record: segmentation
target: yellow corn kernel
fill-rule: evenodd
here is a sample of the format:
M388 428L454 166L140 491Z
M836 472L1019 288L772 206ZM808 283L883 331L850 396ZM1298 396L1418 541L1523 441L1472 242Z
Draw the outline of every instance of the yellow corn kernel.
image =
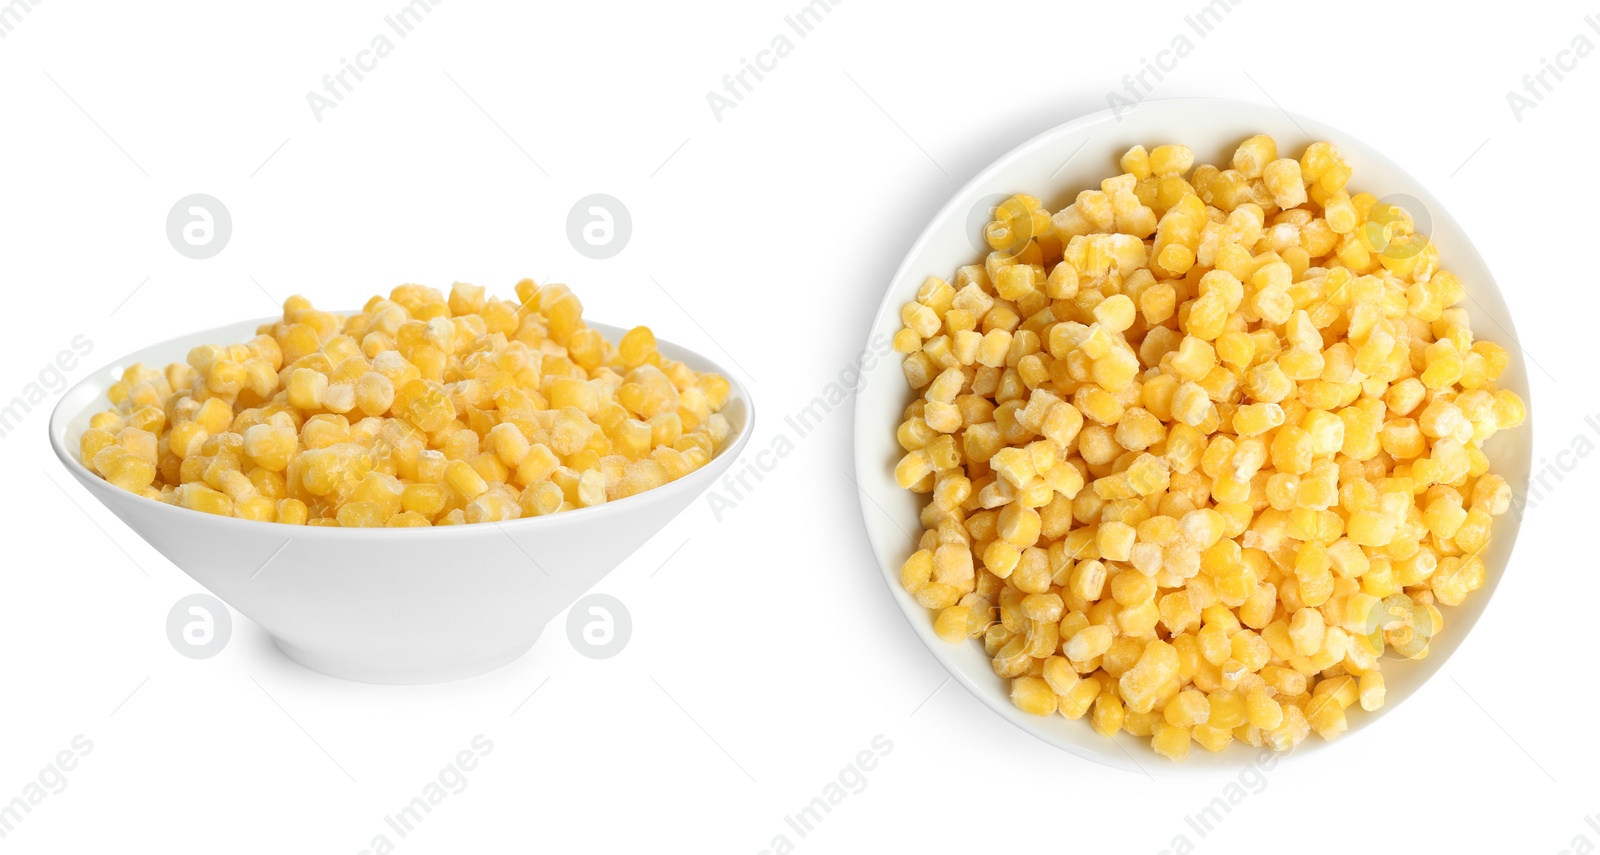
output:
M1020 709L1033 715L1048 716L1057 711L1057 696L1042 678L1023 676L1013 680L1011 686L1011 700Z
M1252 179L1261 177L1267 166L1277 159L1277 146L1272 137L1265 135L1255 135L1242 142L1235 151L1232 157L1232 166L1245 177Z
M367 416L381 416L387 413L392 405L395 395L394 383L389 377L375 371L368 371L356 380L354 387L354 406Z
M1277 728L1282 724L1284 716L1283 706L1270 695L1264 686L1259 686L1247 691L1245 698L1245 708L1246 720L1253 726L1269 731Z
M1187 172L1194 163L1194 153L1188 146L1180 144L1159 145L1148 153L1147 162L1150 173L1159 176L1170 175L1181 175Z
M1209 293L1202 296L1189 305L1189 311L1184 328L1190 337L1203 341L1212 341L1222 334L1230 311L1223 301L1214 295Z
M258 466L270 471L279 472L286 469L297 445L297 438L292 428L267 424L258 424L247 429L243 436L243 449L246 456Z
M967 638L967 628L970 617L970 611L967 606L957 604L942 610L938 615L935 621L935 632L943 640L949 643L957 643Z
M1282 752L1290 750L1302 742L1309 735L1311 727L1304 712L1300 707L1291 704L1283 707L1283 720L1279 727L1264 733L1263 738L1266 745L1275 751Z
M1127 561L1137 533L1131 526L1120 522L1106 522L1101 524L1097 531L1096 544L1102 558L1117 561Z
M1120 693L1129 709L1135 712L1148 712L1153 708L1167 682L1176 677L1178 662L1176 651L1167 642L1153 638L1146 646L1135 665L1123 674L1119 680Z
M1207 418L1215 412L1212 402L1203 388L1191 381L1186 381L1175 391L1171 404L1171 412L1174 419L1190 427L1202 425Z
M1094 701L1091 715L1092 727L1103 736L1113 736L1121 729L1125 718L1125 709L1120 699L1113 695L1102 692Z
M1124 172L1132 174L1135 178L1142 179L1148 177L1152 174L1148 151L1141 145L1135 145L1121 156L1119 163Z
M345 502L340 506L336 516L339 525L345 527L380 527L387 521L387 517L375 503L362 501Z
M484 478L469 464L460 460L453 460L445 467L444 484L465 502L476 498L489 488Z
M1525 420L1526 414L1525 406L1518 395L1508 389L1501 389L1496 392L1493 407L1494 418L1499 428L1504 429L1518 426Z
M1075 719L1081 718L1101 694L1101 684L1100 679L1090 675L1082 679L1072 686L1068 693L1057 698L1057 711L1066 718Z
M1156 753L1175 761L1183 761L1187 756L1191 740L1191 728L1176 726L1162 720L1154 725L1151 735L1151 747Z
M1239 406L1235 411L1232 423L1235 432L1240 436L1259 436L1280 426L1284 420L1284 412L1277 403L1258 403Z
M309 518L308 508L303 501L293 498L282 498L277 501L275 517L277 522L294 525L305 525Z
M1198 381L1208 375L1216 364L1216 351L1210 343L1195 336L1191 335L1185 337L1180 343L1178 351L1171 356L1170 366L1180 379L1187 381Z
M1193 689L1183 691L1167 703L1163 711L1164 720L1175 727L1186 728L1208 721L1210 716L1210 701L1204 693Z
M329 385L327 375L308 368L296 368L290 372L286 383L287 399L292 406L304 410L318 410L321 406L323 397Z
M652 331L648 327L640 326L629 330L621 339L618 346L618 355L625 367L632 369L644 364L657 354L657 343Z
M1285 210L1304 204L1307 200L1307 196L1300 163L1294 159L1282 158L1264 165L1262 177L1267 190L1272 195L1274 204Z
M1475 507L1469 510L1453 536L1454 545L1467 555L1475 555L1487 548L1492 520L1484 510Z
M1378 710L1383 706L1385 698L1385 688L1384 679L1378 671L1374 670L1362 675L1359 679L1358 689L1359 701L1361 708L1366 711L1371 712Z
M1310 656L1321 650L1326 630L1322 613L1315 608L1302 608L1294 613L1289 630L1296 654L1303 656Z
M1396 535L1397 525L1394 519L1380 512L1368 510L1361 510L1352 514L1347 524L1347 529L1350 539L1359 545L1379 547L1388 545Z
M157 474L157 468L154 462L133 454L125 453L112 460L108 466L101 470L107 481L120 488L132 492L140 492L154 482Z
M404 511L418 514L429 519L435 518L446 506L447 496L443 487L435 484L420 484L415 483L403 485L400 498L400 506Z
M1063 647L1063 652L1072 662L1087 662L1106 653L1112 643L1114 635L1110 627L1102 625L1087 626L1067 640Z
M561 488L550 480L540 480L526 487L518 498L518 506L523 517L541 516L554 513L561 509L565 498Z
M439 429L456 417L455 406L441 386L433 381L419 379L408 382L398 393L395 407L398 414L422 431L431 433Z
M80 439L80 459L87 463L91 462L99 452L116 444L116 437L110 430L91 428L84 432Z
M231 516L233 512L233 502L227 495L198 482L181 484L177 490L178 503L182 507L222 516Z
M1355 230L1357 223L1357 215L1348 195L1340 192L1328 198L1324 205L1324 217L1332 231L1336 234L1349 234Z
M1348 726L1343 706L1329 695L1313 697L1307 706L1306 717L1309 727L1326 740L1331 740L1344 732Z

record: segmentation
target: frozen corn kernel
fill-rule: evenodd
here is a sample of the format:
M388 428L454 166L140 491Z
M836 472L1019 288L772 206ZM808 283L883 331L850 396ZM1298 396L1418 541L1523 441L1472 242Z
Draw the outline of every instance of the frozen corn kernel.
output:
M1285 210L1305 204L1307 196L1300 165L1295 159L1281 158L1266 165L1263 171L1263 180L1267 190L1272 195L1274 204Z
M106 479L114 485L131 492L140 492L154 482L157 475L156 463L133 454L123 454L112 461L104 473Z
M951 643L955 643L967 638L967 628L971 610L966 606L957 604L941 611L935 621L935 630L941 639Z
M300 296L285 301L282 320L265 326L248 344L198 347L164 373L134 365L107 393L113 409L94 415L79 444L85 465L123 489L204 512L290 524L412 527L510 519L593 505L665 484L703 466L732 430L722 412L732 392L727 380L662 356L648 327L633 328L614 346L582 323L581 306L564 285L542 288L526 279L516 286L517 303L485 297L483 289L458 282L447 297L434 289L405 284L346 318L315 310ZM953 292L917 305L936 308L936 325L955 300ZM958 466L954 444L936 447L942 466ZM571 484L551 482L567 468Z
M1165 705L1163 716L1166 722L1177 727L1187 728L1208 721L1210 716L1210 703L1207 695L1199 690L1190 689L1181 692Z
M387 414L393 402L395 391L393 380L382 374L371 370L359 377L354 386L354 405L367 416L381 416Z
M488 482L469 464L460 460L453 460L446 466L444 480L447 487L451 489L460 500L469 501L476 498L489 488Z
M1283 707L1283 719L1279 726L1269 731L1263 731L1262 738L1265 745L1275 751L1284 752L1291 750L1305 740L1309 735L1311 728L1304 712L1298 705L1290 704Z
M328 379L326 375L311 368L295 368L289 374L286 384L286 400L292 406L301 410L317 410L321 408L322 400L328 386Z
M1057 697L1046 681L1038 677L1023 676L1012 681L1011 698L1014 704L1024 711L1034 715L1047 716L1057 711Z
M1194 153L1188 146L1180 144L1167 144L1157 146L1149 152L1147 159L1148 168L1151 173L1159 176L1186 173L1194 163Z
M1067 640L1063 647L1063 653L1073 662L1088 662L1102 655L1109 649L1114 637L1111 627L1101 625L1087 626Z
M178 504L185 508L223 516L232 516L233 501L226 495L200 482L190 482L180 486L177 491Z
M1125 709L1119 698L1114 695L1102 693L1095 699L1091 716L1092 725L1097 732L1104 736L1113 736L1121 729L1125 719Z
M1101 694L1102 682L1099 678L1091 676L1082 679L1073 685L1069 692L1058 698L1058 712L1066 718L1075 720L1082 717Z
M380 527L387 521L387 517L383 515L380 508L375 503L360 501L354 501L341 504L336 514L339 525L343 527Z
M1282 424L1284 419L1283 409L1276 403L1243 404L1235 409L1232 423L1235 433L1243 437L1262 435Z
M282 498L277 501L277 505L275 518L277 522L296 525L303 525L307 523L309 518L307 506L302 500L290 498Z
M243 450L252 462L261 467L270 471L282 471L287 468L297 446L297 438L293 428L268 424L257 424L247 429L243 436Z
M1333 145L1315 142L1297 156L1260 134L1241 142L1227 165L1197 165L1185 146L1133 147L1119 161L1123 170L1052 215L1034 197L1013 197L984 231L996 253L957 274L954 286L932 278L902 315L895 343L916 399L899 426L896 478L906 489L929 494L920 546L902 568L902 583L932 615L938 635L955 644L979 638L1021 708L1090 719L1097 733L1146 736L1157 753L1182 760L1191 739L1214 752L1236 741L1285 752L1315 733L1332 739L1348 728L1355 706L1369 713L1383 705L1382 654L1418 659L1450 607L1482 586L1493 517L1510 509L1513 497L1481 446L1528 416L1520 397L1496 385L1511 357L1497 344L1475 341L1459 304L1467 294L1406 214L1351 186L1352 170Z
M539 481L525 488L519 497L518 503L523 516L541 516L554 513L561 509L565 501L563 490L552 481Z
M415 513L430 519L438 515L445 507L448 498L444 488L435 484L414 484L404 484L400 498L400 506L404 511Z
M1191 732L1189 727L1175 726L1165 721L1156 723L1151 732L1151 747L1154 752L1174 761L1182 761L1187 757L1191 740Z
M1278 149L1275 141L1269 135L1257 135L1243 141L1232 155L1232 166L1246 178L1251 179L1261 177L1267 166L1277 159Z

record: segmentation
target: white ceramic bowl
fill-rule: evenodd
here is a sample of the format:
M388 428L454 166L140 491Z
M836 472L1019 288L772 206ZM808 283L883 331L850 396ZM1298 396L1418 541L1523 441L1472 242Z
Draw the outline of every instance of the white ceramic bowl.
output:
M1439 247L1441 266L1460 275L1470 296L1465 304L1477 335L1500 342L1514 355L1499 383L1529 401L1527 377L1507 308L1489 270L1460 227L1425 188L1371 147L1332 127L1267 106L1226 100L1197 98L1146 102L1117 120L1110 111L1094 113L1052 129L1010 151L967 183L931 220L895 274L867 337L890 336L900 327L899 311L929 274L950 278L957 267L981 260L981 230L990 208L1006 195L1023 192L1038 196L1051 211L1070 203L1080 190L1098 187L1100 179L1118 173L1117 158L1134 144L1184 143L1194 148L1197 163L1226 164L1238 143L1257 132L1273 135L1282 151L1297 156L1308 142L1323 139L1334 142L1354 167L1353 187L1384 198L1403 193L1421 202L1422 210L1407 206ZM1054 746L1110 766L1155 771L1234 769L1253 755L1250 748L1236 744L1214 756L1197 746L1181 767L1151 753L1147 741L1122 733L1110 741L1094 732L1086 720L1031 716L1014 707L978 642L949 645L932 633L931 614L900 587L898 570L913 547L911 536L920 533L919 510L925 498L897 488L891 469L902 453L894 436L904 408L912 399L898 359L885 359L867 374L855 406L855 462L858 481L871 500L863 503L864 524L890 591L914 630L952 675L1000 716ZM1351 712L1349 732L1331 744L1313 736L1295 752L1301 754L1338 748L1417 691L1446 662L1487 606L1510 558L1520 519L1514 512L1495 520L1492 545L1483 557L1488 571L1484 586L1459 607L1445 608L1445 626L1423 661L1383 660L1388 704L1376 713ZM1533 437L1531 418L1519 428L1493 437L1484 448L1495 471L1506 478L1516 495L1525 495Z
M666 342L657 343L663 354L699 370L727 376L733 388L724 412L733 430L706 466L660 488L600 506L501 523L408 529L356 529L281 525L214 516L161 503L118 489L85 468L78 460L79 439L93 413L107 408L106 391L127 366L137 363L156 366L182 361L193 346L244 341L268 318L195 333L138 351L93 373L63 395L50 420L49 439L62 464L96 498L164 556L234 608L262 626L287 656L314 670L339 677L373 683L430 683L467 677L511 662L532 646L544 626L675 517L729 468L751 436L754 414L750 396L734 375L704 357ZM591 324L614 342L624 330Z

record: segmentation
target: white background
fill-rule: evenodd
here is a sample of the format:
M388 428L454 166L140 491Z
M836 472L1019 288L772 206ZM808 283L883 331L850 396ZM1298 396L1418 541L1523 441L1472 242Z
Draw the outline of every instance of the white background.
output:
M1505 96L1581 34L1600 44L1593 3L1537 3L1470 13L1454 3L1241 4L1205 39L1183 24L1203 3L840 4L735 108L715 119L705 95L782 31L801 0L609 5L444 2L319 123L305 96L371 40L402 2L99 3L46 0L0 38L0 273L5 279L0 400L10 400L79 333L95 345L72 379L123 353L184 332L266 314L292 292L338 309L407 280L445 287L458 278L504 291L523 275L571 283L596 321L637 324L745 370L761 412L754 452L852 359L889 275L929 216L965 180L1021 140L1106 104L1106 92L1186 31L1197 44L1151 96L1213 95L1267 102L1329 122L1375 145L1429 186L1475 239L1506 293L1525 348L1483 329L1531 362L1537 462L1566 448L1600 409L1594 379L1595 104L1600 58L1588 56L1518 121ZM1593 667L1595 461L1582 460L1528 517L1510 570L1472 636L1432 684L1340 750L1284 762L1207 837L1184 824L1231 780L1119 773L1049 748L1007 725L952 683L906 627L868 554L849 468L849 408L840 408L721 522L699 502L600 584L634 615L631 645L606 662L578 656L556 623L527 656L497 672L453 684L399 689L342 682L293 665L242 615L226 650L200 663L177 655L163 633L172 603L200 589L73 484L47 450L45 423L54 395L0 442L0 519L5 519L0 801L10 800L80 732L95 748L0 845L14 851L359 851L480 732L494 749L396 851L760 851L784 833L801 853L895 849L1062 851L1085 844L1154 854L1184 833L1199 852L1329 841L1403 850L1471 840L1481 851L1558 852L1596 831ZM197 191L219 197L233 214L232 242L210 261L180 257L163 233L168 208ZM574 200L599 191L631 209L634 237L617 258L589 261L567 243L564 220ZM894 748L807 838L784 824L881 733Z

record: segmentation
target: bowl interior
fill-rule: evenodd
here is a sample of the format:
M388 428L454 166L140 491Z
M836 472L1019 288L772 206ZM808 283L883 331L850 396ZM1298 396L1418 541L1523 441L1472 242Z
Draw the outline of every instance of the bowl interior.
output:
M980 232L992 207L1011 193L1032 193L1054 212L1117 171L1119 156L1135 144L1185 143L1195 150L1197 163L1227 164L1237 143L1258 132L1273 135L1283 156L1298 156L1306 144L1322 139L1335 143L1354 168L1353 187L1405 206L1439 248L1442 267L1458 274L1467 287L1466 307L1476 334L1516 351L1516 334L1504 301L1490 271L1458 225L1424 187L1371 147L1335 128L1267 106L1217 99L1147 101L1118 119L1107 110L1061 125L1017 147L975 177L936 214L897 270L868 334L869 342L898 330L900 306L912 300L926 276L952 277L957 266L979 262L986 249ZM978 642L949 645L933 634L930 614L900 587L899 569L921 531L918 512L925 498L897 488L891 470L902 453L894 436L904 408L912 399L897 358L887 358L868 372L856 402L855 457L858 481L873 501L861 503L868 535L890 591L918 635L953 676L1001 716L1052 745L1117 768L1175 774L1233 769L1252 758L1254 749L1236 744L1214 756L1196 746L1182 766L1151 754L1147 741L1122 733L1110 741L1096 734L1085 720L1032 716L1015 709ZM1352 712L1349 731L1333 745L1344 744L1414 692L1446 662L1484 610L1510 559L1520 518L1514 511L1495 519L1492 544L1483 557L1488 572L1484 586L1459 607L1444 607L1445 626L1423 661L1384 659L1387 705L1376 713ZM1515 495L1525 495L1532 449L1532 410L1524 361L1515 356L1498 382L1529 402L1530 418L1521 428L1496 435L1484 446L1494 471L1506 478ZM1325 750L1330 746L1314 735L1295 754Z
M78 461L79 440L94 414L108 408L107 391L127 367L140 363L155 367L184 361L189 350L201 345L243 342L254 336L260 324L274 322L277 316L230 324L185 335L133 352L91 373L62 395L49 422L50 442L58 457L76 476L99 479ZM731 386L730 397L722 412L731 425L729 435L713 454L713 460L737 454L752 433L754 412L750 395L736 375L704 356L673 343L657 339L658 350L668 358L681 361L700 372L714 372L728 379ZM594 516L625 511L633 497L615 502L538 518L508 521L500 526L563 525L586 520ZM396 533L442 535L452 528L466 529L471 527L353 530L302 526L297 536L315 537L337 532L337 536L391 536ZM714 467L710 464L654 491L701 490L708 483ZM590 326L615 343L627 329L589 321ZM132 497L182 514L189 511L138 497ZM219 522L253 526L262 524L241 520L211 518Z

